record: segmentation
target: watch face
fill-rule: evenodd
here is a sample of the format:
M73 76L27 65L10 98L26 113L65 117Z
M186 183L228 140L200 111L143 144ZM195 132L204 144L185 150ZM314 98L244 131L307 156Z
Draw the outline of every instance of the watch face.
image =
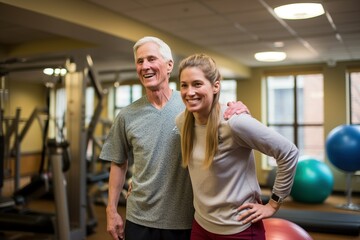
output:
M271 198L276 202L279 202L280 198L280 197L275 194L272 194Z

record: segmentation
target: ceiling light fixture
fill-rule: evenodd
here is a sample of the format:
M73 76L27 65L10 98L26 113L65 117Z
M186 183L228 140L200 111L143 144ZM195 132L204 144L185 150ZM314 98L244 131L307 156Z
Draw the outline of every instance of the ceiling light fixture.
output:
M279 17L283 19L292 19L290 20L306 19L316 17L321 15L325 13L323 6L319 3L293 3L295 4L290 4L277 7L274 10L275 14Z
M254 56L256 60L263 62L276 62L283 61L286 57L286 53L284 52L259 52L254 55Z
M65 68L45 68L43 71L44 74L49 75L62 76L66 75L67 71Z
M285 42L279 41L276 42L275 43L274 41L273 46L277 48L281 48L284 47L285 44L283 43Z

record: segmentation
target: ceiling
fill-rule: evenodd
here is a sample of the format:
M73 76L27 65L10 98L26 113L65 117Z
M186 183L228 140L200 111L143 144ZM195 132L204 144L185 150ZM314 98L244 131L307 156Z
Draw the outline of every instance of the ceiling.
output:
M283 4L305 1L281 0L109 0L74 0L70 1L42 0L0 0L0 68L8 70L10 78L21 72L24 79L39 78L37 66L57 64L68 57L75 59L84 59L85 54L90 54L98 71L104 75L114 72L124 74L134 71L132 46L136 40L145 35L161 36L172 48L177 62L182 58L194 52L206 52L219 58L220 65L224 62L224 75L229 74L240 78L248 76L248 69L252 67L305 64L310 63L326 63L331 66L340 61L360 60L360 7L359 0L326 0L310 2L321 2L327 14L306 20L282 20L276 17L272 9ZM279 63L262 63L254 60L254 53L261 51L275 51L285 51L288 59ZM284 46L277 47L276 42L283 42ZM35 66L32 71L30 66Z

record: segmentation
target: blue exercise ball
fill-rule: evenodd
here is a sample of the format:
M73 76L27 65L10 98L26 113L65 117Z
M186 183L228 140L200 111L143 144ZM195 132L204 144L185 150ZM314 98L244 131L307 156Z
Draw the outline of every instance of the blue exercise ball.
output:
M329 167L323 162L314 158L301 158L298 163L294 179L294 183L290 195L294 201L305 203L321 203L325 201L327 197L331 194L333 189L334 179L333 175Z
M354 172L360 170L360 126L354 125L340 125L332 130L328 135L326 141L326 152L329 160L333 165L342 170L346 172Z

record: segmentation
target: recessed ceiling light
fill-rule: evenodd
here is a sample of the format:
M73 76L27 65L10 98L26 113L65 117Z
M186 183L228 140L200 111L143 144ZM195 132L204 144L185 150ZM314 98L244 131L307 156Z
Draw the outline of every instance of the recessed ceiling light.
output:
M273 44L274 47L279 48L284 47L285 44L283 43L285 42L279 41L275 42Z
M264 62L274 62L283 61L286 57L286 53L284 52L259 52L254 55L256 60Z
M295 4L291 4L280 6L274 9L274 11L278 17L282 18L283 19L290 19L294 20L301 19L306 19L315 17L324 14L324 10L322 5L319 3L293 3Z

